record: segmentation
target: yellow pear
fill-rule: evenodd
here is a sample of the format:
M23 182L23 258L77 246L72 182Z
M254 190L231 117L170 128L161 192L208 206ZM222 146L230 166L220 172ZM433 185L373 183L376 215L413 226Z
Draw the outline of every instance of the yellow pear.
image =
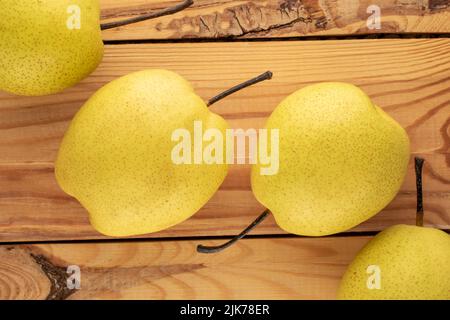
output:
M338 294L339 299L403 299L414 299L418 300L431 299L450 299L450 235L440 230L423 227L424 207L423 209L422 172L424 159L416 157L415 162L417 201L416 226L402 225L393 226L383 231L376 236L360 251L343 276Z
M338 297L342 299L446 299L450 299L450 235L440 230L417 226L397 225L384 230L372 239L358 254L347 270L341 282Z
M1 0L0 5L1 18L0 23L0 89L19 95L36 96L56 93L79 82L93 71L102 59L103 53L103 45L99 21L100 13L98 0L49 0L31 1Z
M394 197L400 188L406 172L409 159L409 139L403 128L380 108L360 89L352 84L335 82L328 82L308 86L296 91L281 102L269 118L266 125L267 129L279 129L279 172L273 175L261 175L261 163L252 166L251 185L256 198L273 213L277 223L282 229L294 234L312 236L321 236L346 231L373 216L385 207Z
M100 31L179 12L193 4L193 0L185 0L170 7L137 16L132 18L100 24L100 6L98 0L36 0L30 1L0 0L0 89L15 94L29 96L39 96L57 93L76 84L96 69L103 56L103 45Z
M113 81L102 88L89 99L74 118L61 144L56 163L56 178L63 190L77 199L89 211L91 224L101 233L112 236L127 236L159 231L181 222L195 213L211 198L226 176L228 166L224 163L202 164L176 164L173 160L172 155L174 144L172 136L175 130L182 128L194 137L194 121L201 121L204 131L214 127L224 136L228 125L221 117L209 111L204 101L194 93L192 86L183 78L177 74L166 70L155 69L136 72Z

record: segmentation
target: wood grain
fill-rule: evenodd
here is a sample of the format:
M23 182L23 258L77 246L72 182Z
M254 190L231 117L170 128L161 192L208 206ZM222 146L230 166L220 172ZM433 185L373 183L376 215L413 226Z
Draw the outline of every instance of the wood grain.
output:
M58 95L36 98L26 98L0 93L0 242L103 238L89 226L86 212L75 200L68 197L58 188L53 175L53 164L60 141L73 115L94 91L109 81L133 71L148 68L167 68L178 72L191 81L198 94L206 99L233 85L269 69L274 72L274 79L252 87L233 95L214 106L213 110L225 117L233 128L261 127L275 106L288 94L308 84L323 81L347 81L360 86L383 108L406 128L410 137L413 155L423 155L427 161L424 180L426 223L444 229L450 228L450 74L450 39L375 40L279 42L162 44L118 45L107 46L104 61L95 73L79 85ZM262 209L251 193L248 166L232 166L229 175L218 193L191 219L173 228L145 237L174 237L208 235L234 235L250 222ZM377 216L354 229L358 231L375 231L396 223L414 223L415 191L413 170L411 165L406 180L395 200ZM283 233L270 218L254 232L261 234L276 234Z
M401 1L391 0L353 0L349 1L327 0L241 0L237 1L219 0L215 1L205 0L195 0L193 6L173 15L105 31L104 40L157 39L168 39L203 38L208 39L293 37L325 35L340 35L398 33L450 33L450 0L405 0ZM177 0L133 0L129 1L115 0L101 0L102 18L107 22L139 15L145 12L157 10L174 5ZM381 29L368 29L366 20L373 14L366 11L370 5L378 5L381 10Z
M334 299L342 275L349 262L371 237L338 237L317 239L297 238L275 239L249 239L241 241L234 247L213 256L195 253L195 248L198 243L193 241L141 242L123 243L57 244L0 247L0 299L218 299ZM67 269L68 265L78 265L81 271L81 290L67 290Z

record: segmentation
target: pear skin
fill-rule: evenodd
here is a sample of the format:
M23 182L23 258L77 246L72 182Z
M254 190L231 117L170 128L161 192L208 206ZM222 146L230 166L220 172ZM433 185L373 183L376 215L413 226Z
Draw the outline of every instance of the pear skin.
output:
M416 299L420 300L431 299L450 299L450 235L440 230L431 228L403 225L397 225L384 230L376 236L359 252L354 260L349 266L342 279L338 295L339 299L403 299ZM367 267L376 265L378 274L378 280L369 279L375 275Z
M278 225L283 229L294 234L310 236L321 236L333 234L348 230L373 216L385 207L396 195L403 181L409 160L409 139L403 128L372 102L362 90L351 84L335 82L327 82L304 87L284 99L273 112L266 124L266 129L279 129L279 172L274 175L260 175L261 164L253 165L251 178L252 188L257 200L272 211Z
M224 135L228 126L225 120L210 111L203 100L195 94L192 87L184 78L173 72L155 69L136 72L113 81L94 94L79 111L73 120L61 144L56 163L56 177L59 184L64 191L76 198L89 211L91 224L101 233L111 236L129 236L159 231L180 223L194 214L211 198L225 178L227 171L227 164L176 164L172 161L171 153L175 144L171 139L175 129L184 128L193 136L193 123L197 120L202 121L204 131L210 128L218 129Z
M99 64L103 56L103 45L100 27L100 10L98 0L49 0L31 1L1 0L0 5L1 18L0 23L0 89L19 95L32 96L38 96L56 93L74 85L91 73ZM71 16L79 14L80 28L70 24ZM69 10L76 7L80 8L80 12Z

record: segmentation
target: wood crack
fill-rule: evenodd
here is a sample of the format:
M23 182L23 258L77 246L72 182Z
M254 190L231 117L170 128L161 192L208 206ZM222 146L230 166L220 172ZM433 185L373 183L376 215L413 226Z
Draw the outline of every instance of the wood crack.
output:
M200 20L203 26L210 32L211 32L210 28L209 27L206 23L204 19L202 19L204 18L200 16Z
M270 24L266 27L262 26L266 16L264 14L265 9L261 7L258 7L248 4L229 9L233 16L234 21L236 22L240 30L240 34L234 35L237 37L244 37L250 35L256 35L262 33L266 33L278 29L282 29L287 27L291 27L300 22L307 24L311 23L312 19L310 15L303 12L303 16L299 13L301 8L304 12L304 8L301 1L292 1L288 0L288 1L280 3L278 8L274 9L280 13L279 21L287 19L289 20L285 22L275 23ZM245 24L253 24L250 20L252 16L255 16L254 12L251 10L259 12L259 21L254 22L258 26L251 28L246 28ZM246 13L242 15L237 14L239 11ZM292 15L296 16L295 18L291 18Z
M30 255L40 267L49 280L51 285L50 291L46 299L47 300L65 300L71 295L76 292L76 289L69 289L67 286L67 280L69 276L66 271L64 267L55 266L52 262L43 255L37 255L30 252Z
M312 21L310 18L306 19L300 17L300 18L294 20L290 22L283 24L281 24L273 25L266 29L256 29L243 32L242 35L238 36L239 37L244 37L250 35L261 35L261 34L269 32L273 30L278 30L291 27L300 22L305 23L311 23Z
M441 10L446 9L450 7L450 0L429 0L428 6L431 11Z
M267 32L295 25L297 23L302 22L308 25L312 20L311 15L306 9L302 0L287 0L277 3L260 4L250 1L243 4L227 7L223 10L191 17L187 16L170 21L165 28L173 29L177 33L177 37L186 38L219 38L240 37L257 34L260 32ZM317 14L316 10L312 11Z

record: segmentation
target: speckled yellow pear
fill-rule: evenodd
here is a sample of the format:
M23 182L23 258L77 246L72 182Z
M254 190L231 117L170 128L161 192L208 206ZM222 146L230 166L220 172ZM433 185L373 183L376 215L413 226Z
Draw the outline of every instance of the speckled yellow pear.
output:
M450 300L450 235L440 230L417 226L397 225L384 230L372 239L358 254L345 273L339 289L338 298L343 299L415 299L419 300L432 299Z
M19 95L34 96L45 95L59 92L79 82L93 71L102 59L103 53L103 45L99 23L100 12L98 0L32 0L28 1L8 0L0 0L0 89Z
M173 162L171 155L174 144L171 140L173 131L180 128L186 128L193 135L194 121L201 121L204 129L217 128L224 136L227 124L221 117L209 111L204 101L194 92L192 87L184 78L173 72L155 69L137 72L112 81L93 95L79 111L73 120L61 144L56 163L56 178L63 190L77 199L89 211L91 224L101 233L112 236L127 236L159 231L179 223L188 218L201 208L212 196L225 178L227 171L227 164L214 164L178 165Z
M360 88L348 83L328 82L307 86L295 92L283 100L268 119L266 129L279 128L279 172L275 175L260 175L260 164L253 165L251 178L252 188L257 199L272 212L279 226L290 233L311 236L322 236L345 231L370 218L384 208L394 197L400 188L406 172L409 159L409 139L403 128L372 101Z

